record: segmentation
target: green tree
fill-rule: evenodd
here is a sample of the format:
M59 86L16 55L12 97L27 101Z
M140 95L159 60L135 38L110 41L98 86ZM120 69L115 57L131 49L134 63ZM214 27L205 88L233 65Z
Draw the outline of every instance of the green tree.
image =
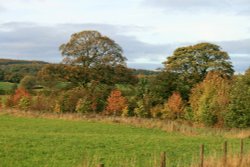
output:
M249 68L244 75L240 76L237 77L234 82L232 88L230 95L230 101L228 109L228 111L225 116L226 125L230 127L236 127L241 128L250 127L250 68Z
M178 75L178 79L179 83L177 86L179 90L177 90L183 94L188 94L192 87L203 80L209 71L215 71L219 72L224 75L229 77L233 75L234 71L227 52L221 50L220 46L214 44L208 43L200 43L195 45L177 48L174 52L173 55L168 57L164 63L165 67L165 70Z
M121 47L114 41L107 37L102 35L96 31L81 31L83 32L76 33L72 35L68 43L60 45L60 49L61 53L64 57L63 63L70 65L71 70L75 73L77 82L83 85L87 84L91 80L91 76L94 72L98 73L104 70L108 67L116 67L117 65L121 65L126 66L125 62L126 58L123 55L123 51Z

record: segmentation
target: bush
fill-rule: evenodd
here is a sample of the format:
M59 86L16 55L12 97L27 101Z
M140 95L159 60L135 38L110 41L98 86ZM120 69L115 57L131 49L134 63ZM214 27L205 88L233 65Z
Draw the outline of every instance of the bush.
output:
M60 106L60 112L75 112L76 110L77 103L79 99L85 96L86 96L85 90L80 88L74 88L74 89L63 92L61 94L57 100L56 106L57 110L58 113L58 106Z
M87 113L93 111L91 105L91 101L86 98L80 98L77 103L76 108L76 112L81 113Z
M17 90L16 88L15 94L12 96L10 96L14 99L13 100L14 105L18 105L20 100L24 97L29 98L30 98L30 95L26 89L22 88L18 88Z
M17 106L19 109L27 111L29 108L31 104L31 99L29 97L25 97L25 96L21 98L18 103L18 106Z
M149 114L145 106L144 100L140 100L137 102L137 106L134 110L135 115L139 117L149 117Z
M31 104L30 108L31 110L40 111L52 111L54 110L55 102L55 97L53 96L46 96L41 94L33 98L32 102L31 100Z
M161 105L156 105L156 106L151 108L150 111L152 117L157 118L164 118L165 114L164 116L163 110L163 106Z

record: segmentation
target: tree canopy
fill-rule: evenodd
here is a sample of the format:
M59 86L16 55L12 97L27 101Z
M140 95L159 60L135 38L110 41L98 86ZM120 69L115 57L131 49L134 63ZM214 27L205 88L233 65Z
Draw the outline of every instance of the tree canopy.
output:
M102 36L100 32L94 31L81 31L83 32L76 33L72 35L68 43L60 45L60 50L62 55L65 56L64 61L66 63L73 65L79 65L85 67L95 67L101 65L106 65L115 66L119 64L125 65L125 61L126 59L123 55L123 51L122 49L116 42L105 36Z
M165 62L162 63L165 65L164 71L169 72L176 76L176 90L180 92L185 100L188 100L188 96L193 86L202 81L203 81L206 76L209 72L216 72L220 73L223 77L228 78L232 76L234 72L232 64L229 57L228 53L222 50L221 50L220 46L214 44L208 43L199 43L194 45L177 48L174 52L172 56L169 56Z
M208 43L197 43L199 44L183 47L178 48L174 51L173 55L167 58L167 61L164 62L165 66L165 70L175 73L181 74L182 78L187 81L192 83L196 83L202 81L205 77L209 71L218 71L225 75L230 76L234 73L233 67L228 54L227 53L227 52L221 50L220 46L214 44Z
M67 76L63 77L69 79L70 81L75 80L72 82L78 83L84 85L92 80L96 80L105 83L110 84L114 83L113 79L123 82L124 80L123 76L118 76L121 68L127 78L132 78L132 71L128 70L125 63L126 59L123 55L123 50L116 42L109 38L96 31L84 31L73 34L70 39L68 43L60 45L60 50L63 57L64 55L63 64L67 65L69 66L65 66L65 70L69 71Z

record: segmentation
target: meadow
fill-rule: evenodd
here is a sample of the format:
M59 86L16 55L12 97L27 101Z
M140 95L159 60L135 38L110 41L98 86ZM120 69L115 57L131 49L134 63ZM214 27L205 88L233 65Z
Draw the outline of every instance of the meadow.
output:
M11 91L13 89L13 85L14 86L16 85L14 83L6 82L0 82L0 94L4 94L4 92L8 92L7 93Z
M140 167L155 166L159 166L160 152L165 151L167 155L167 162L169 166L188 166L192 163L198 161L199 157L199 148L202 143L205 144L205 156L221 155L223 142L227 140L229 144L229 152L235 154L239 153L239 146L240 140L236 138L228 138L218 135L213 135L204 133L203 135L187 135L177 132L166 132L159 129L141 128L130 125L108 122L103 122L92 120L64 120L52 118L31 118L14 116L10 114L1 112L0 117L0 166L14 166L12 167L23 166L29 167L38 166L58 166L62 167L83 166L96 166L101 162L108 166L136 166ZM249 151L250 145L250 140L245 138L245 149Z

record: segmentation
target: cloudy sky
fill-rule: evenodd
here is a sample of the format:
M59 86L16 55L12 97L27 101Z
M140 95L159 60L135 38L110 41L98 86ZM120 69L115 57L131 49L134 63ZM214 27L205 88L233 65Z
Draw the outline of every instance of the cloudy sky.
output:
M155 69L162 66L162 62L178 47L195 44L199 42L211 42L220 45L222 49L228 52L231 58L237 72L242 72L250 66L250 0L143 0L73 0L0 0L0 58L30 59L37 60L42 60L50 62L60 62L62 58L58 50L59 45L68 41L72 33L84 30L97 30L113 39L123 47L125 56L128 58L128 66L135 68Z

